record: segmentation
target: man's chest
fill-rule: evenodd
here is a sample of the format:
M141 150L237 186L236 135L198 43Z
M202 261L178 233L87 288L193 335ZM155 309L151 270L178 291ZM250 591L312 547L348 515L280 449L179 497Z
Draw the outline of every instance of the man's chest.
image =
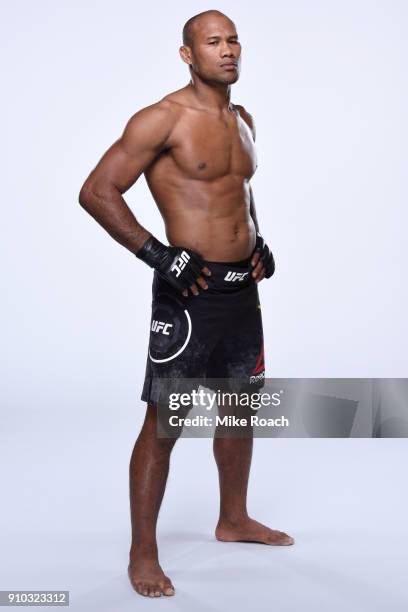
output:
M205 180L213 180L226 175L235 174L249 180L254 173L257 166L255 146L250 129L245 122L234 114L230 114L227 118L217 117L209 117L203 114L193 114L180 121L174 133L171 152L174 161L178 168L193 178Z

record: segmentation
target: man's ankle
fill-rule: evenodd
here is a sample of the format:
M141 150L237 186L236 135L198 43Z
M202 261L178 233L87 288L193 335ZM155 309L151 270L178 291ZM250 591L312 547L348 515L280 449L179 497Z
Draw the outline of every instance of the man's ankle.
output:
M246 511L239 512L233 511L235 512L224 512L220 515L217 526L235 526L241 524L246 521L250 518Z
M154 562L158 562L158 554L157 543L156 542L152 543L148 543L132 544L129 554L130 561L131 563L136 562L143 560L144 562L149 561Z

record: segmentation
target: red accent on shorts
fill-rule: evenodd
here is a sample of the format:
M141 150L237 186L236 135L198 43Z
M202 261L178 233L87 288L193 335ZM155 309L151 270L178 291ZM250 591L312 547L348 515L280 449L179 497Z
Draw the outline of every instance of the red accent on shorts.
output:
M258 374L262 372L265 368L264 361L264 347L262 347L261 351L258 358L256 365L252 373L253 374Z

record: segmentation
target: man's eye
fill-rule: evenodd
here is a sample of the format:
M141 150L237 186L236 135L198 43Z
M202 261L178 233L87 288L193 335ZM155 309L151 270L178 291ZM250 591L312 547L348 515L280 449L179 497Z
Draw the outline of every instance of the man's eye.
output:
M239 41L237 40L233 40L229 41L229 44L239 44ZM211 41L207 44L214 45L218 44L218 41Z

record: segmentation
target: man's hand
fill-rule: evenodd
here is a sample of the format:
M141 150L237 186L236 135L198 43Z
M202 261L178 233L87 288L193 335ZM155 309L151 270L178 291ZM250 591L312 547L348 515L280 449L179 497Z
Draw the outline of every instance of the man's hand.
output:
M275 262L272 253L262 237L258 231L254 252L251 261L251 263L254 268L252 275L255 279L256 283L258 283L264 278L270 278L273 274L275 270Z
M205 290L209 287L201 274L202 272L208 276L211 275L211 271L204 264L203 260L198 254L191 250L183 247L174 247L166 246L151 235L135 255L157 271L170 285L182 292L184 296L188 296L188 287L194 295L199 295L197 284Z

